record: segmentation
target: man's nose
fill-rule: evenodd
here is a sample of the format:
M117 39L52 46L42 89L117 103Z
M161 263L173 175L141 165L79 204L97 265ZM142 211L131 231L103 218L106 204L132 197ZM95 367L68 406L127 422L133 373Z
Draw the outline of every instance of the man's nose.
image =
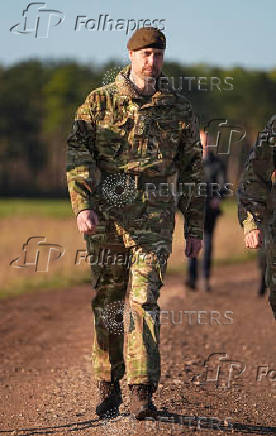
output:
M150 55L148 58L148 63L151 67L155 62L155 58L154 55Z

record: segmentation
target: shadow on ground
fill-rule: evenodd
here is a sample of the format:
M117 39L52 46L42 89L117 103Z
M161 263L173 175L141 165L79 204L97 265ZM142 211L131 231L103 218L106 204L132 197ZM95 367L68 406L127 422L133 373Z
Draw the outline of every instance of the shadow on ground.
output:
M147 430L153 432L160 429L160 425L165 424L168 431L177 430L183 430L188 429L193 431L202 430L248 433L260 435L276 435L276 427L261 425L250 425L232 421L227 423L218 419L213 417L193 416L189 416L174 414L164 410L158 412L158 416L157 420L148 419L144 420ZM106 425L109 429L116 424L122 424L123 427L127 427L129 422L134 426L140 422L133 418L128 414L121 414L117 417L112 419L104 420L97 419L85 421L80 421L58 426L37 427L21 429L7 430L0 430L0 434L7 434L17 436L26 436L52 434L63 432L80 432L89 429L94 429L98 427L102 431Z

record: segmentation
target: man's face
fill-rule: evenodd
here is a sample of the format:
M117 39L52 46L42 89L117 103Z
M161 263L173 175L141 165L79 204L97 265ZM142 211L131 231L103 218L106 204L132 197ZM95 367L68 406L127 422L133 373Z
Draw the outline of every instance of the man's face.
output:
M164 50L155 48L145 48L140 50L134 51L130 50L129 55L132 65L132 69L133 73L139 77L144 79L150 77L156 78L160 75L163 63Z

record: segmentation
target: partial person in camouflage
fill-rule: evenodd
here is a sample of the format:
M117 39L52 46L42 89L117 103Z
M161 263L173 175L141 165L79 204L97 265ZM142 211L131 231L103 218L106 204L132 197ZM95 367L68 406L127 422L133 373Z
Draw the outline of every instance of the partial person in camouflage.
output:
M269 301L276 320L276 212L275 203L276 197L275 186L272 182L272 176L276 168L276 153L275 155L276 135L273 127L276 119L274 115L268 123L266 129L259 133L257 140L249 156L244 169L238 190L239 206L239 221L244 230L246 247L253 249L264 247L266 258L266 283L270 290L270 294Z
M162 90L161 71L166 41L164 34L155 28L138 29L129 40L128 46L131 63L118 74L114 82L91 92L77 111L71 134L68 138L67 161L67 179L73 210L77 217L77 226L86 239L88 253L94 259L105 258L104 262L91 262L91 281L96 293L92 301L95 331L93 351L93 364L101 401L95 411L100 417L118 413L119 406L122 401L119 382L124 376L125 366L123 351L124 341L123 318L125 298L129 289L129 329L127 335L127 377L131 399L130 403L131 411L138 420L146 416L156 416L156 408L152 401L152 393L156 391L160 375L160 330L158 297L164 281L167 261L172 249L172 236L175 224L175 213L178 205L185 218L186 257L197 257L202 244L204 216L204 198L198 194L197 187L203 180L202 153L197 119L188 100L167 87Z

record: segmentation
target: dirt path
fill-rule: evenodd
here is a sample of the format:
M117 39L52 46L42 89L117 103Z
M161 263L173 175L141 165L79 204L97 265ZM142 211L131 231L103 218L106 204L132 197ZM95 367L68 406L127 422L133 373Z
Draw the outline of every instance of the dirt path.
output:
M90 353L93 333L91 328L92 316L90 309L91 289L82 287L34 293L1 302L0 315L1 357L0 388L0 435L97 435L174 434L231 434L276 434L276 368L275 323L266 299L256 298L257 274L254 264L218 268L215 272L212 293L186 292L182 278L169 276L161 293L160 304L162 312L161 331L162 378L154 399L160 413L160 421L136 422L127 415L127 383L123 379L123 392L125 403L121 409L122 415L111 421L99 421L94 413L96 399L93 375L91 370Z

